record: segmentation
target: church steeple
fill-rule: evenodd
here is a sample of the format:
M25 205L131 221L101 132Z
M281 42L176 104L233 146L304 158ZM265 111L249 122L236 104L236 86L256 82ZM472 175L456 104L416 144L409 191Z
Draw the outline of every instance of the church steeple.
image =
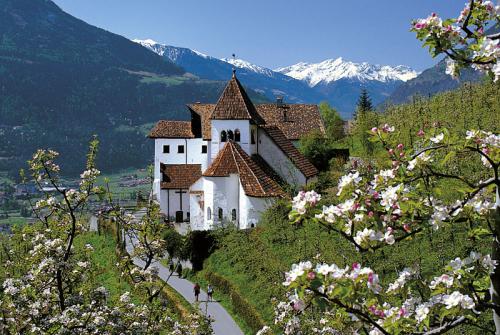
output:
M255 124L264 124L265 122L257 112L255 107L253 104L237 78L235 69L233 69L232 77L225 88L215 107L211 116L211 120L249 120Z

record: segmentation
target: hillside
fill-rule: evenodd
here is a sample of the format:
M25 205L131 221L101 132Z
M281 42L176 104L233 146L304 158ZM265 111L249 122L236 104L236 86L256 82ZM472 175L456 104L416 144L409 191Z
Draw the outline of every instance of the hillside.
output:
M92 26L67 14L49 0L0 0L0 124L0 170L9 171L14 174L38 147L48 147L58 150L65 157L64 170L75 174L83 164L86 144L93 134L97 134L102 142L99 166L107 171L136 166L145 166L152 158L151 142L145 136L152 123L162 118L187 118L185 104L196 101L215 102L224 83L202 80L186 74L183 69L123 37Z
M458 81L445 73L446 67L446 61L443 59L434 66L425 70L416 77L403 83L396 88L388 98L386 102L399 104L402 103L409 102L413 96L417 95L424 96L429 96L440 92L449 91L457 88L462 84L466 82L475 82L480 81L483 76L478 72L471 69L464 69Z

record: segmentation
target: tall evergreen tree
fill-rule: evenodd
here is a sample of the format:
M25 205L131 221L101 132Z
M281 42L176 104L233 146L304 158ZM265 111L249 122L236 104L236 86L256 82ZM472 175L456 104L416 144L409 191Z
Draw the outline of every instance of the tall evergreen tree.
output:
M371 128L377 125L377 114L373 111L373 107L370 96L365 88L363 88L360 95L358 99L357 106L354 116L354 125L353 134L358 140L363 148L365 154L370 155L373 153L373 144L369 141L369 137L368 132Z
M366 88L363 88L357 102L355 116L355 118L358 112L363 112L372 111L373 109L373 105L370 97Z

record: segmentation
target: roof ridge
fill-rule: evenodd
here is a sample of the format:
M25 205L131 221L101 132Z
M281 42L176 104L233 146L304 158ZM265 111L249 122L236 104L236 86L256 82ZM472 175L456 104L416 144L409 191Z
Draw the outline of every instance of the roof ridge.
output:
M255 174L252 169L241 155L241 153L237 150L238 154L252 174L254 178L258 181L259 181L259 179ZM262 191L262 192L266 193L266 192L260 182L256 183L259 185ZM237 163L236 165L238 169L238 173L239 171L239 167ZM238 145L235 143L234 143L234 145ZM235 146L236 150L238 148ZM231 143L233 143L232 140ZM242 149L241 146L240 148ZM241 177L241 172L240 175ZM238 146L239 148L239 145Z

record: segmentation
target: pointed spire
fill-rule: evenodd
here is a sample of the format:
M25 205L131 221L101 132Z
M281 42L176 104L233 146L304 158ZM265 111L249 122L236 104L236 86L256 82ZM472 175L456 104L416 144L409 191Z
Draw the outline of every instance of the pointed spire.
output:
M226 120L249 120L256 124L263 124L265 123L261 116L259 115L250 99L237 78L234 69L233 74L231 79L226 86L213 111L211 119Z

